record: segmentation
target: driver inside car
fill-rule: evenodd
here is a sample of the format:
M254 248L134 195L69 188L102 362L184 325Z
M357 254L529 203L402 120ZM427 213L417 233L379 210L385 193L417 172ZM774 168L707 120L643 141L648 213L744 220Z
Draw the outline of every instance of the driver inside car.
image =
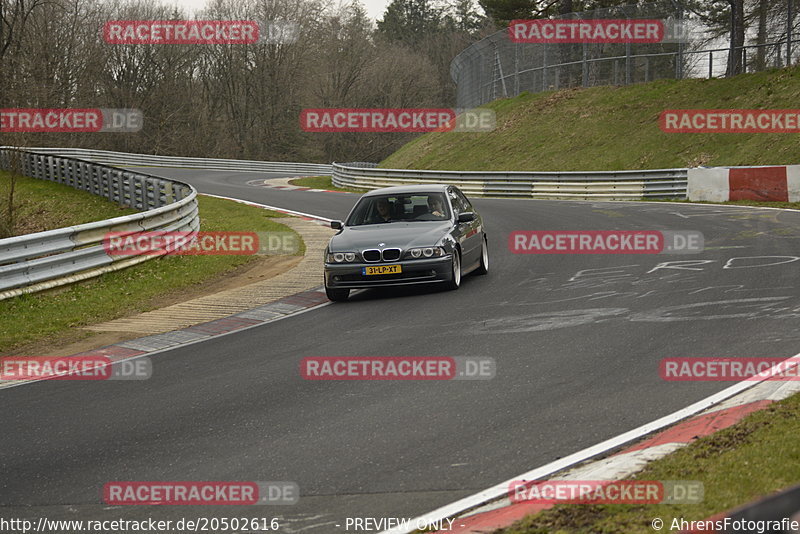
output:
M376 201L376 206L377 214L373 216L371 222L378 223L385 222L389 222L392 220L391 213L391 207L387 198L381 198Z
M444 214L445 212L442 199L440 196L436 195L437 196L429 196L427 200L429 208L431 214L439 218L443 218L446 216Z

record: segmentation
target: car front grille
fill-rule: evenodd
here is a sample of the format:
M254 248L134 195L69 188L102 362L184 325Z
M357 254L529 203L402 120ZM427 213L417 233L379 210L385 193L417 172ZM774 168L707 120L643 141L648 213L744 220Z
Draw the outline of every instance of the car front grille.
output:
M368 250L364 250L362 253L365 262L378 262L381 258L381 254L380 250L374 249L370 249Z
M400 249L396 248L383 249L382 257L384 261L395 261L399 260L400 256Z
M397 248L389 248L382 251L377 249L367 249L362 251L362 256L365 262L375 263L381 261L396 261L400 259L401 255L401 249Z

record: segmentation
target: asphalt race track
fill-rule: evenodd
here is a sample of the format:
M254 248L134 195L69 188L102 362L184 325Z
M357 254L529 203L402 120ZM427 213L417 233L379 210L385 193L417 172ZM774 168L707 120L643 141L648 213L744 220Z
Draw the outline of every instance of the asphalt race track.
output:
M788 357L800 352L800 294L797 284L800 261L800 214L778 210L641 202L587 202L473 199L485 220L490 239L490 275L483 277L467 276L458 292L430 288L361 291L345 303L329 305L257 328L153 355L153 378L145 381L82 382L48 381L0 390L0 516L59 519L280 517L282 532L344 533L346 517L414 517L670 413L732 385L728 382L664 382L659 376L659 359L679 356ZM126 480L295 481L302 491L299 504L292 506L206 507L103 505L100 493L105 482ZM487 381L304 381L299 374L299 360L308 356L487 356L497 359L497 377ZM516 230L698 230L704 233L706 251L691 255L514 255L506 246L509 233ZM279 190L245 185L264 174L162 169L145 171L191 182L201 192L229 196L333 218L343 218L359 195Z

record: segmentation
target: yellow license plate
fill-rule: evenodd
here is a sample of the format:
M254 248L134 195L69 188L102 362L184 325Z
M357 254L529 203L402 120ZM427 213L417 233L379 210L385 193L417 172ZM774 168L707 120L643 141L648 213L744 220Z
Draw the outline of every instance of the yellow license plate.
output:
M377 275L398 274L402 272L401 265L381 265L379 266L368 266L362 268L362 275Z

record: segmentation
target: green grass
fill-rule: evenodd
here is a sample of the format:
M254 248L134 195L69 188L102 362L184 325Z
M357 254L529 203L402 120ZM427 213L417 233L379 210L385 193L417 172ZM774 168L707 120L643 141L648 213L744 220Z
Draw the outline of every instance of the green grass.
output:
M20 235L91 222L136 213L136 210L110 202L106 199L62 184L18 175L16 182L14 201L16 223L10 235ZM0 198L2 202L0 212L6 208L6 201L10 185L10 173L0 171Z
M800 164L800 145L795 134L760 133L756 134L709 134L663 133L659 127L659 115L664 109L725 108L795 109L800 98L800 66L721 79L666 80L623 87L602 87L533 94L524 93L514 98L500 100L484 105L497 113L497 129L486 133L435 132L423 135L404 146L381 163L381 167L448 170L531 170L552 171L645 169L724 165Z
M25 344L50 339L62 341L66 338L76 340L89 334L75 329L81 326L109 320L133 313L147 311L153 308L151 300L198 285L255 260L257 256L170 256L151 260L135 266L49 292L25 295L0 301L0 351L7 351ZM257 232L294 231L286 226L270 219L285 215L227 200L199 196L199 204L202 231L253 231ZM297 234L301 246L298 255L305 253L305 245Z
M665 505L560 505L536 515L528 516L509 528L495 531L502 534L585 533L654 533L651 523L655 517L661 518L665 525L661 532L668 532L673 518L683 518L687 520L703 520L717 513L745 504L779 490L797 484L800 480L800 449L796 438L800 430L800 395L796 395L751 414L735 425L699 440L661 459L652 462L635 477L639 480L695 480L703 482L705 494L701 504Z
M323 175L324 176L316 176L304 177L290 180L290 184L303 187L307 187L317 189L324 189L336 191L359 193L367 192L363 189L349 188L345 188L334 186L332 182L332 177Z

